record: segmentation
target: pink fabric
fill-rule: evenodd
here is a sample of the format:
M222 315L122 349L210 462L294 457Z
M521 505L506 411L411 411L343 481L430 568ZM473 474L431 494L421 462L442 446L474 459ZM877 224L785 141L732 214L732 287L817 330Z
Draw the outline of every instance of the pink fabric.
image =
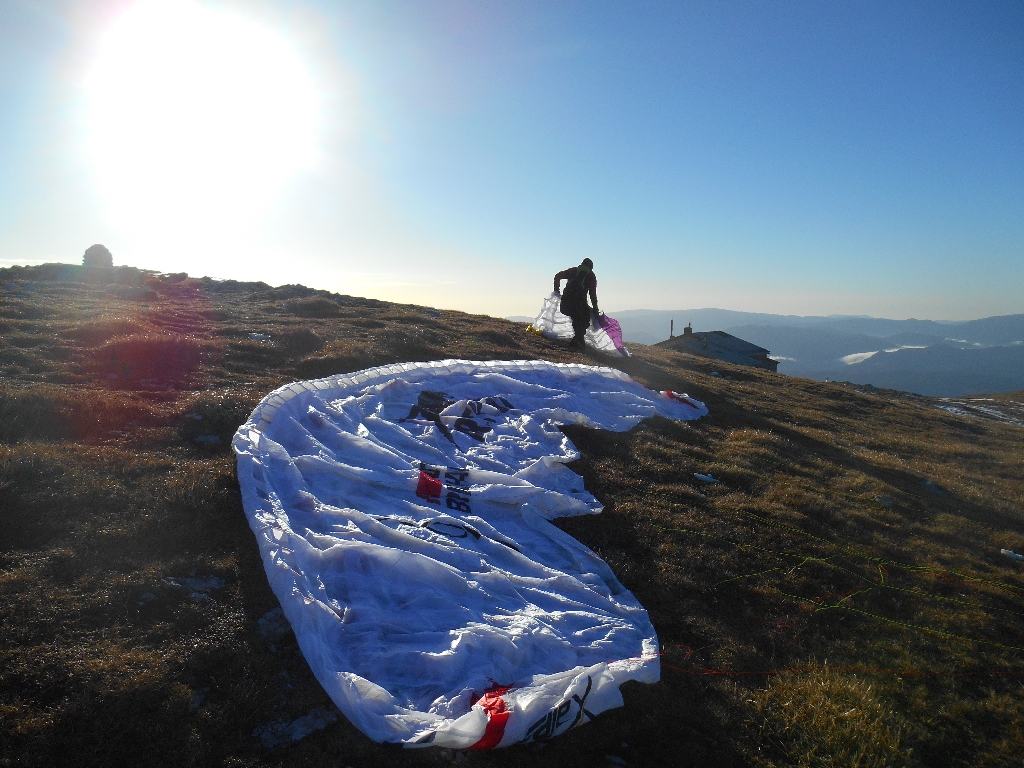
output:
M624 347L620 325L616 320L607 315L596 316L596 325L606 333L612 341L618 351L624 356L629 356L628 350Z

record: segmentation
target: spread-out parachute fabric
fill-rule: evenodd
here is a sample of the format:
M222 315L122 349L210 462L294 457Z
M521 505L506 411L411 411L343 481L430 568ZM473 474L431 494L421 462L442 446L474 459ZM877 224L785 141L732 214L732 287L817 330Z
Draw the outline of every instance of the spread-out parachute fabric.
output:
M597 513L602 507L564 463L579 457L576 448L556 426L571 423L623 432L655 413L680 421L706 415L704 404L679 395L649 391L618 370L535 361L446 361L392 365L325 379L294 383L269 394L233 438L245 512L259 543L269 581L318 680L349 720L374 740L462 748L488 748L550 737L622 703L618 687L624 680L655 681L659 678L658 640L644 608L594 553L547 521L557 517Z
M585 341L588 346L598 351L615 356L629 356L630 354L623 343L621 329L619 323L611 317L591 312L591 324L585 335ZM541 310L532 324L532 328L546 337L553 339L572 340L574 333L570 317L561 313L559 307L561 298L559 293L555 292L545 298Z

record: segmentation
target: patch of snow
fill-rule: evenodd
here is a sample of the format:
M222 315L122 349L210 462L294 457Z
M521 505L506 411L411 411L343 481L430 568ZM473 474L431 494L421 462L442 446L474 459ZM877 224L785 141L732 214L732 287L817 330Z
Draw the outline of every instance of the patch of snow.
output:
M945 398L940 402L934 403L937 407L960 416L966 417L985 418L1000 422L1017 426L1024 426L1024 405L1013 401L999 402L991 398L976 398L954 399ZM989 402L993 405L978 405L982 402Z
M213 589L222 589L226 583L224 579L213 575L204 578L192 577L179 579L192 590L203 592Z
M877 354L877 350L875 351L860 353L855 353L847 355L841 358L841 361L847 365L854 365L868 359Z
M274 645L285 637L292 629L281 608L278 607L271 610L258 620L259 630L262 635L270 642L272 651L275 650Z
M188 590L193 600L197 603L212 599L205 593L211 590L218 590L223 588L226 583L224 579L213 575L204 578L195 576L195 568L189 577L164 577L161 582L166 586L177 589Z
M321 730L337 721L337 715L334 711L324 708L314 708L307 714L291 722L278 721L270 723L254 730L253 735L258 736L265 747L270 748L289 744L298 741L316 731Z

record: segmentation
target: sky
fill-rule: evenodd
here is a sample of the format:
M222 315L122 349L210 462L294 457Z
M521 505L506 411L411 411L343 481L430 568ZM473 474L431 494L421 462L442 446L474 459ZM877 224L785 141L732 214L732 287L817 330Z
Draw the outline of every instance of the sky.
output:
M431 0L348 2L340 0L0 0L0 265L79 261L89 244L105 243L116 263L197 276L302 284L348 294L499 316L534 315L551 289L553 273L592 258L603 310L713 308L801 315L851 314L953 321L1024 312L1024 2L663 2Z

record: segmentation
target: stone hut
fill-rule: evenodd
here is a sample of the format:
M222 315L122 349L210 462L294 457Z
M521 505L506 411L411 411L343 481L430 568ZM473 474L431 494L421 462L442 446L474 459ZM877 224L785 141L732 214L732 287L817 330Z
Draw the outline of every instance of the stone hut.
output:
M90 267L113 267L112 253L103 244L95 244L86 249L83 256L83 266Z
M725 362L761 368L775 372L779 363L769 357L770 351L731 335L723 331L694 332L688 323L682 336L673 336L654 345L660 347L721 360Z

